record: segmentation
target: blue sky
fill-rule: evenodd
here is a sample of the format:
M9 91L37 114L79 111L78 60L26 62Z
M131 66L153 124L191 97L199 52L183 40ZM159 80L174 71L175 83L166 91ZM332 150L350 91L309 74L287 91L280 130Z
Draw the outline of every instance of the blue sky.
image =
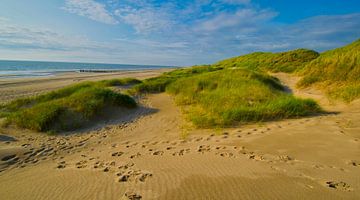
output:
M226 58L256 51L271 51L276 52L299 48L307 48L322 51L341 46L360 38L360 0L354 0L252 0L186 0L180 1L172 0L166 1L158 0L17 0L0 0L0 59L6 59L89 62L169 65L189 65L210 63Z

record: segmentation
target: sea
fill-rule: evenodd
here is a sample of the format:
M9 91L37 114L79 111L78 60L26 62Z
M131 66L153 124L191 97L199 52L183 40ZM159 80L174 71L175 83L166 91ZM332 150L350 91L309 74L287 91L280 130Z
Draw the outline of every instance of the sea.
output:
M147 65L141 65L119 64L113 64L91 63L83 63L61 62L56 62L34 61L16 61L0 60L0 79L18 78L33 77L55 76L57 74L67 72L95 72L99 71L103 72L107 72L137 70L161 69L162 68L173 68L174 66Z

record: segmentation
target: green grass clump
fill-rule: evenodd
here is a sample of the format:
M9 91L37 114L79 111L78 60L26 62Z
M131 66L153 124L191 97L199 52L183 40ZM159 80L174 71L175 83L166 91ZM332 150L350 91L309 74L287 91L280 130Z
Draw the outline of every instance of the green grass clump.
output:
M115 92L105 87L102 82L86 82L66 87L62 89L34 97L18 99L0 107L0 113L7 118L7 124L14 124L20 127L42 132L49 131L55 131L70 130L78 128L101 112L106 106L113 106L131 108L136 107L136 101L129 96Z
M311 50L303 49L298 49L291 51L278 53L262 52L258 52L245 55L224 60L217 63L216 66L220 66L228 68L246 68L254 70L258 70L276 72L285 72L290 73L301 69L309 62L315 59L319 56L319 53Z
M116 86L128 86L142 83L143 82L139 80L134 78L124 78L122 79L117 79L103 80L98 83L102 85L103 86L107 87Z
M296 98L291 95L284 92L280 83L272 77L263 73L253 71L246 69L223 69L225 70L205 73L189 77L184 77L179 79L167 86L166 91L175 96L176 103L183 106L188 117L196 127L205 127L228 126L235 125L242 122L254 122L303 116L318 112L322 109L313 100L305 99L305 100Z
M134 86L129 92L133 94L148 93L155 93L164 92L167 86L171 83L182 77L187 77L203 73L205 73L213 71L221 70L223 68L207 65L203 65L205 66L196 66L188 68L184 68L171 71L172 72L167 72L158 77L150 78L145 80L141 83Z
M316 85L325 90L331 97L338 98L342 99L349 102L360 97L359 93L360 83L360 40L357 40L349 45L336 49L324 52L316 59L307 64L303 70L299 72L299 74L305 76L299 81L298 86L301 87L307 87L312 85Z

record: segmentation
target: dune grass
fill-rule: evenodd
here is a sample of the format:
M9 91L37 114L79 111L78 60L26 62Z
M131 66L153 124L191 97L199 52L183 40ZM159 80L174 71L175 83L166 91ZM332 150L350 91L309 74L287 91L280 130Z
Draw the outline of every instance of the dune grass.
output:
M134 99L127 95L115 92L106 87L109 86L119 85L119 83L127 85L130 81L112 81L86 82L70 86L38 96L18 99L11 102L0 107L0 112L3 117L6 117L6 124L14 124L22 128L24 128L42 132L51 131L55 131L72 130L80 127L86 122L93 118L102 111L105 107L110 106L132 108L136 107L136 103ZM130 82L134 82L132 79Z
M177 104L183 106L185 112L189 120L197 127L218 127L231 126L240 123L264 121L303 116L322 111L314 100L296 98L291 95L284 92L280 83L272 77L265 74L244 69L224 69L226 70L205 73L190 77L181 78L168 85L166 91L175 96L175 100Z
M312 50L302 49L299 49L291 51L278 53L262 52L257 52L245 55L224 60L219 62L214 65L219 66L227 68L245 68L259 71L260 70L264 71L279 72L285 72L289 73L294 72L300 70L309 62L316 59L320 54Z
M355 100L360 98L360 83L356 83L358 84L349 84L341 86L342 85L336 85L336 87L332 86L332 88L331 89L327 89L327 93L330 97L335 99L339 99L345 102L349 103Z
M157 77L144 80L143 82L134 86L129 92L133 94L167 92L173 95L177 104L181 106L186 114L187 118L197 127L223 127L235 125L241 123L266 121L310 115L322 111L315 101L308 99L299 99L285 92L283 87L276 78L269 76L264 70L257 67L234 67L220 62L213 65L198 66L174 70Z
M151 93L157 93L164 92L167 86L171 83L182 77L187 77L209 72L220 70L222 69L221 67L217 67L209 65L205 65L201 66L196 66L188 68L177 69L170 72L163 73L162 75L157 77L151 78L145 80L141 83L136 85L130 90L128 91L132 94Z
M99 84L106 87L117 86L128 86L142 83L142 81L134 78L124 78L120 79L116 79L104 80L98 82L98 84Z
M299 72L299 74L305 76L299 81L298 86L301 87L307 87L313 85L315 85L326 91L330 97L341 99L345 101L350 102L360 97L360 40L357 40L349 45L322 53L318 58L312 61L306 65L304 69Z

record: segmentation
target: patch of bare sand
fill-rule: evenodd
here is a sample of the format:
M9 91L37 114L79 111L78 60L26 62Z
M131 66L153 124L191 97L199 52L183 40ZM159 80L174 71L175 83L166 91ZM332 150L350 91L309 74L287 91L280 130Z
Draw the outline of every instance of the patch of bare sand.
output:
M80 134L52 136L13 129L2 129L1 134L15 137L16 141L0 142L0 156L15 155L18 159L12 163L10 158L1 162L3 167L0 176L0 196L6 199L360 199L360 144L359 140L360 114L356 103L342 107L336 107L338 113L299 119L295 119L244 126L235 128L219 130L187 130L190 136L182 138L184 122L179 109L168 95L164 94L148 95L143 105L155 111L147 115L142 115L133 120L123 124L109 125L98 130L93 130Z

